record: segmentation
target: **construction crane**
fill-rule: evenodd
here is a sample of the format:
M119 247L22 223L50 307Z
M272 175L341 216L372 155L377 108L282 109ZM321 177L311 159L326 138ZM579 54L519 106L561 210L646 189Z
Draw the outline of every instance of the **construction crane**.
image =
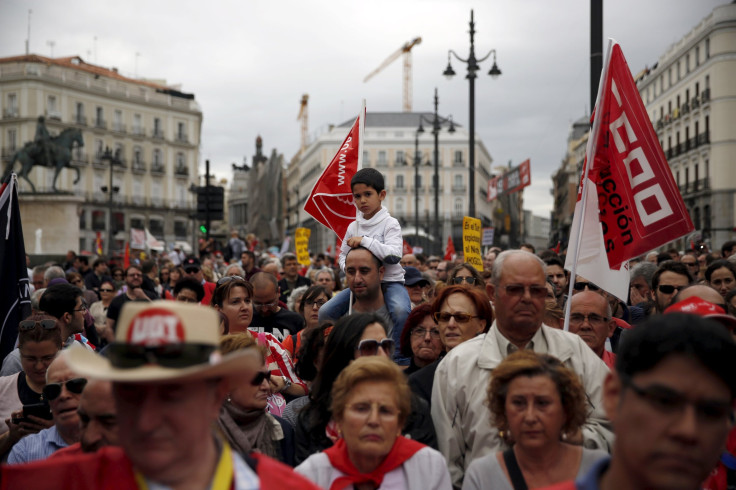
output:
M300 103L300 108L299 113L297 117L297 121L301 121L301 135L300 152L303 152L307 146L308 142L308 94L303 94Z
M412 74L411 49L415 46L421 43L421 37L417 37L411 41L406 43L400 48L392 54L377 68L364 78L364 83L366 82L403 54L403 99L402 110L405 112L412 112L412 96L411 92L412 86Z

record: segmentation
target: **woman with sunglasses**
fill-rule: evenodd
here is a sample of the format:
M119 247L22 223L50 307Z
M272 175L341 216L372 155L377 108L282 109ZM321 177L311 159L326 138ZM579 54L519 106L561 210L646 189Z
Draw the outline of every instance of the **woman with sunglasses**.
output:
M403 372L407 376L434 362L444 355L445 349L440 337L439 331L432 315L431 304L423 303L413 308L407 318L401 337L401 354L410 359L410 364Z
M9 423L0 423L0 458L4 457L16 442L26 435L36 433L53 425L52 421L33 416L23 417L23 406L44 404L43 389L46 384L46 371L62 347L61 329L56 318L43 314L34 314L19 324L18 341L22 371L13 375L0 377L0 421Z
M384 320L380 316L373 314L353 314L341 318L335 325L328 336L320 369L313 383L308 404L299 413L295 429L296 451L296 463L299 464L312 454L332 446L339 437L330 409L331 401L331 391L336 378L355 358L370 356L380 356L392 360L395 348L393 340L387 336ZM409 434L410 438L436 448L436 439L427 404L416 397L411 398L411 412L402 430L402 434Z
M447 285L464 285L469 287L473 287L481 289L485 291L485 282L481 274L470 264L466 262L459 265L454 268L453 269L448 276Z
M493 312L488 298L485 293L478 288L461 285L451 285L442 289L432 304L431 311L439 333L439 337L447 353L456 346L481 334L486 333L493 321ZM434 377L439 361L439 359L411 375L409 379L409 384L413 392L421 397L431 406L431 396Z
M262 367L253 379L244 380L230 391L220 413L218 425L233 449L245 457L254 451L264 454L291 466L294 464L293 428L284 420L267 412L268 398L271 393L270 379L272 375L265 362L269 352L267 347L259 345L249 332L227 335L221 338L220 347L222 355L245 349L255 349L262 355Z
M111 275L113 279L115 288L116 291L120 289L125 283L124 278L124 270L119 267L113 267L111 270Z
M273 393L269 401L270 413L281 414L286 403L285 395L291 397L304 396L307 392L307 386L295 373L293 363L289 355L280 342L270 333L256 332L251 331L251 334L256 335L259 343L268 346L269 354L267 361L273 375L270 380ZM253 316L253 286L240 276L228 276L220 279L212 295L211 304L216 310L221 312L227 317L229 330L232 334L245 332L249 330Z
M376 488L438 490L451 489L449 473L443 457L439 452L418 442L402 436L401 430L410 413L410 392L400 368L385 357L374 356L357 359L341 372L332 387L330 408L340 437L333 446L321 453L312 455L295 470L323 488Z
M319 324L319 320L318 316L320 308L329 300L328 291L322 286L314 285L307 288L298 305L297 311L305 320L305 327L295 334L286 337L282 344L289 353L294 360L296 352L300 350L302 334L316 328Z
M101 283L99 291L101 299L91 304L88 312L93 316L96 329L101 340L108 338L106 331L106 325L107 311L112 299L114 299L117 290L115 289L114 282L105 280Z

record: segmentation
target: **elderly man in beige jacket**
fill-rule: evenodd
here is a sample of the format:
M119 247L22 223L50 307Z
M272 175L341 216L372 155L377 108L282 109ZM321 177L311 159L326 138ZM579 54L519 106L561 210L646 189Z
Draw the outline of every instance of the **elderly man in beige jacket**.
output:
M487 454L508 448L490 421L490 413L486 405L486 395L493 369L509 354L519 349L530 349L555 356L579 374L590 403L588 419L581 432L568 436L568 442L578 442L589 448L609 449L613 440L611 428L601 406L601 389L609 369L578 336L543 325L546 292L544 264L537 256L524 251L514 250L501 253L494 263L492 279L487 290L495 306L496 319L488 333L463 343L450 351L440 364L435 375L432 394L432 414L440 450L447 460L454 487L460 487L466 469L473 460Z

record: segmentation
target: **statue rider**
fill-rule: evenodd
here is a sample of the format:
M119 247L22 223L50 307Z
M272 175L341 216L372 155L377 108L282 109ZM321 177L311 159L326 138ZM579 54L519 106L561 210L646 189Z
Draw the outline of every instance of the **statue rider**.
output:
M51 144L51 139L45 124L45 120L43 116L39 116L38 119L34 141L38 149L41 156L38 163L44 166L52 166L51 151L52 153Z

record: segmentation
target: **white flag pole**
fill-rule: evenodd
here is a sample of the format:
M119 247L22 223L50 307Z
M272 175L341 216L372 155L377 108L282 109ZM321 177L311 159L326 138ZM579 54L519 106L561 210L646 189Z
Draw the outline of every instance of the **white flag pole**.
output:
M579 224L577 231L575 254L570 273L570 278L568 290L568 295L565 307L564 331L569 331L569 324L571 309L571 302L579 257L582 240L582 227L587 209L587 197L588 175L595 156L595 146L599 137L602 115L602 109L601 104L604 94L608 88L607 83L613 45L615 41L609 37L606 60L601 75L596 101L594 122L588 139L586 151L586 162L584 172L582 179L581 190L582 196L580 209Z

